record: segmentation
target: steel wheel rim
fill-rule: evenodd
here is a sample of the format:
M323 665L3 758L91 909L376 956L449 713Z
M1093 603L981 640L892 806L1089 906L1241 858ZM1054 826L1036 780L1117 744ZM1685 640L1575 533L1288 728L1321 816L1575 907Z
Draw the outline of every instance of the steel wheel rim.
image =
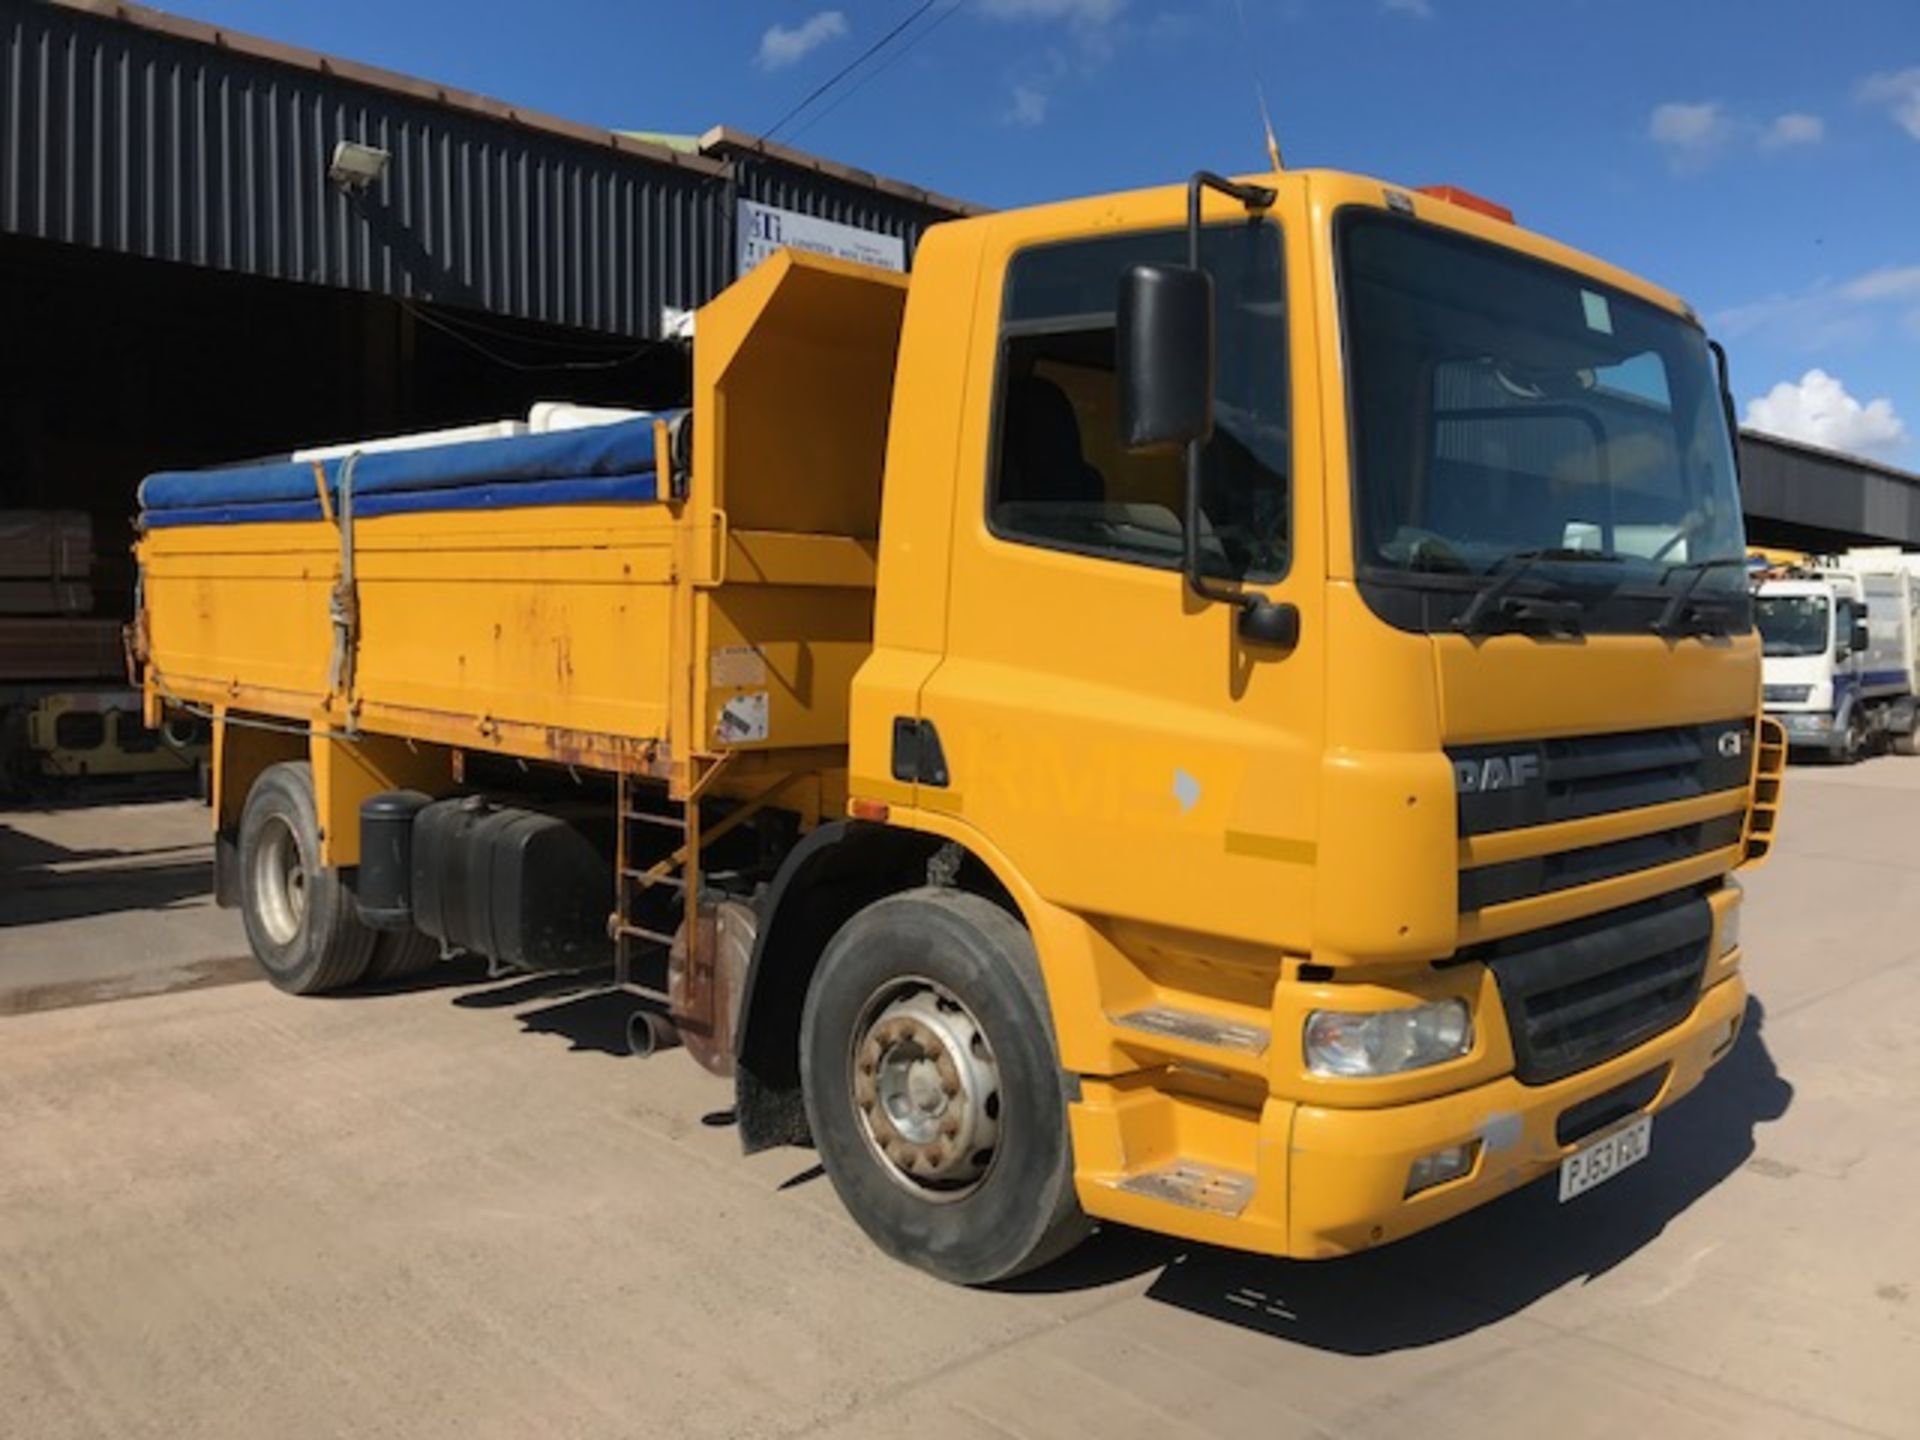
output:
M909 976L889 980L870 997L854 1030L849 1058L852 1101L857 1122L871 1154L894 1182L921 1199L944 1204L965 1197L984 1183L998 1157L1003 1109L998 1065L985 1031L971 1011L947 988L923 977Z
M273 944L282 946L292 943L303 927L307 907L306 870L295 831L285 816L271 815L264 821L255 852L253 873L256 915Z

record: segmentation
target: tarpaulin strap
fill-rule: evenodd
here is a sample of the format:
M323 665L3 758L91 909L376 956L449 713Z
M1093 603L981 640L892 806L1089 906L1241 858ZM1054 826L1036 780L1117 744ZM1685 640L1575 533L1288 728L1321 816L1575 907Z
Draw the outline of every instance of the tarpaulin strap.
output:
M346 458L340 468L338 526L340 537L340 571L329 600L329 616L333 631L333 644L329 672L329 695L337 694L346 700L352 687L354 654L357 637L357 598L355 586L355 568L352 481L361 452L355 451ZM325 490L322 486L322 502L325 507Z
M333 508L329 495L323 463L317 459L311 462L323 521L330 524L334 521Z

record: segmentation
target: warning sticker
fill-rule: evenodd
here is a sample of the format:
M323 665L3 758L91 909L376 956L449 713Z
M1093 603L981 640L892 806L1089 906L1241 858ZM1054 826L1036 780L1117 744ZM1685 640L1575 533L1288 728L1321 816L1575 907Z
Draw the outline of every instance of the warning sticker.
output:
M715 728L717 742L724 744L742 744L763 741L768 738L770 707L768 691L757 691L733 696L722 706Z
M764 685L767 680L767 667L765 658L758 649L750 646L720 648L711 652L709 662L710 684L716 688L745 688Z
M1609 301L1606 296L1583 288L1581 295L1584 316L1588 329L1611 336L1614 332Z

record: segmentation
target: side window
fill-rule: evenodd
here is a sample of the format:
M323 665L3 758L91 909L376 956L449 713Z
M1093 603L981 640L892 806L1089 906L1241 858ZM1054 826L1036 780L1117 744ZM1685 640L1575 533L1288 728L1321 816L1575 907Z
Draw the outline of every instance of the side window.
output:
M1183 262L1186 232L1171 228L1035 247L1013 257L1006 280L996 398L996 446L989 486L989 519L993 533L1010 540L1171 569L1180 563L1184 459L1177 449L1132 454L1120 444L1114 316L1121 277L1135 264ZM1203 260L1214 276L1217 304L1215 433L1204 454L1201 491L1203 564L1221 577L1272 580L1285 573L1289 551L1291 441L1286 361L1287 339L1280 231L1271 221L1209 227L1203 238Z

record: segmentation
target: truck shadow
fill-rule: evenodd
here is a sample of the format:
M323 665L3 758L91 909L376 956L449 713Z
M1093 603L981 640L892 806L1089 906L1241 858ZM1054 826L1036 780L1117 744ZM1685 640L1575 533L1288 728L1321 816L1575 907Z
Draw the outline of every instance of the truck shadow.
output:
M1697 1089L1656 1122L1656 1143L1648 1160L1570 1208L1559 1205L1552 1181L1538 1182L1447 1224L1376 1252L1327 1262L1286 1261L1215 1249L1110 1226L1056 1265L1006 1288L1055 1291L1090 1288L1159 1269L1148 1297L1192 1313L1319 1349L1360 1357L1421 1347L1459 1336L1513 1315L1568 1283L1591 1281L1628 1259L1660 1235L1668 1223L1752 1158L1755 1127L1782 1117L1792 1101L1792 1087L1777 1071L1763 1038L1763 1007L1753 999L1737 1046Z
M493 973L482 958L465 954L435 963L421 972L391 980L365 982L332 997L344 1001L431 991L452 991L450 1003L463 1011L511 1011L523 1034L554 1035L568 1041L568 1051L631 1059L627 1036L628 1018L644 1004L631 992L614 988L611 964L576 971Z
M131 848L93 847L81 849L60 845L0 820L0 928L35 925L128 911L165 911L200 901L209 892L211 883L210 844L198 841Z
M485 988L468 989L451 1001L458 1008L484 1010L515 1010L523 1033L559 1036L569 1041L569 1050L628 1058L627 1020L640 1003L628 992L611 988L611 969L509 976L486 982L484 965L479 966Z

